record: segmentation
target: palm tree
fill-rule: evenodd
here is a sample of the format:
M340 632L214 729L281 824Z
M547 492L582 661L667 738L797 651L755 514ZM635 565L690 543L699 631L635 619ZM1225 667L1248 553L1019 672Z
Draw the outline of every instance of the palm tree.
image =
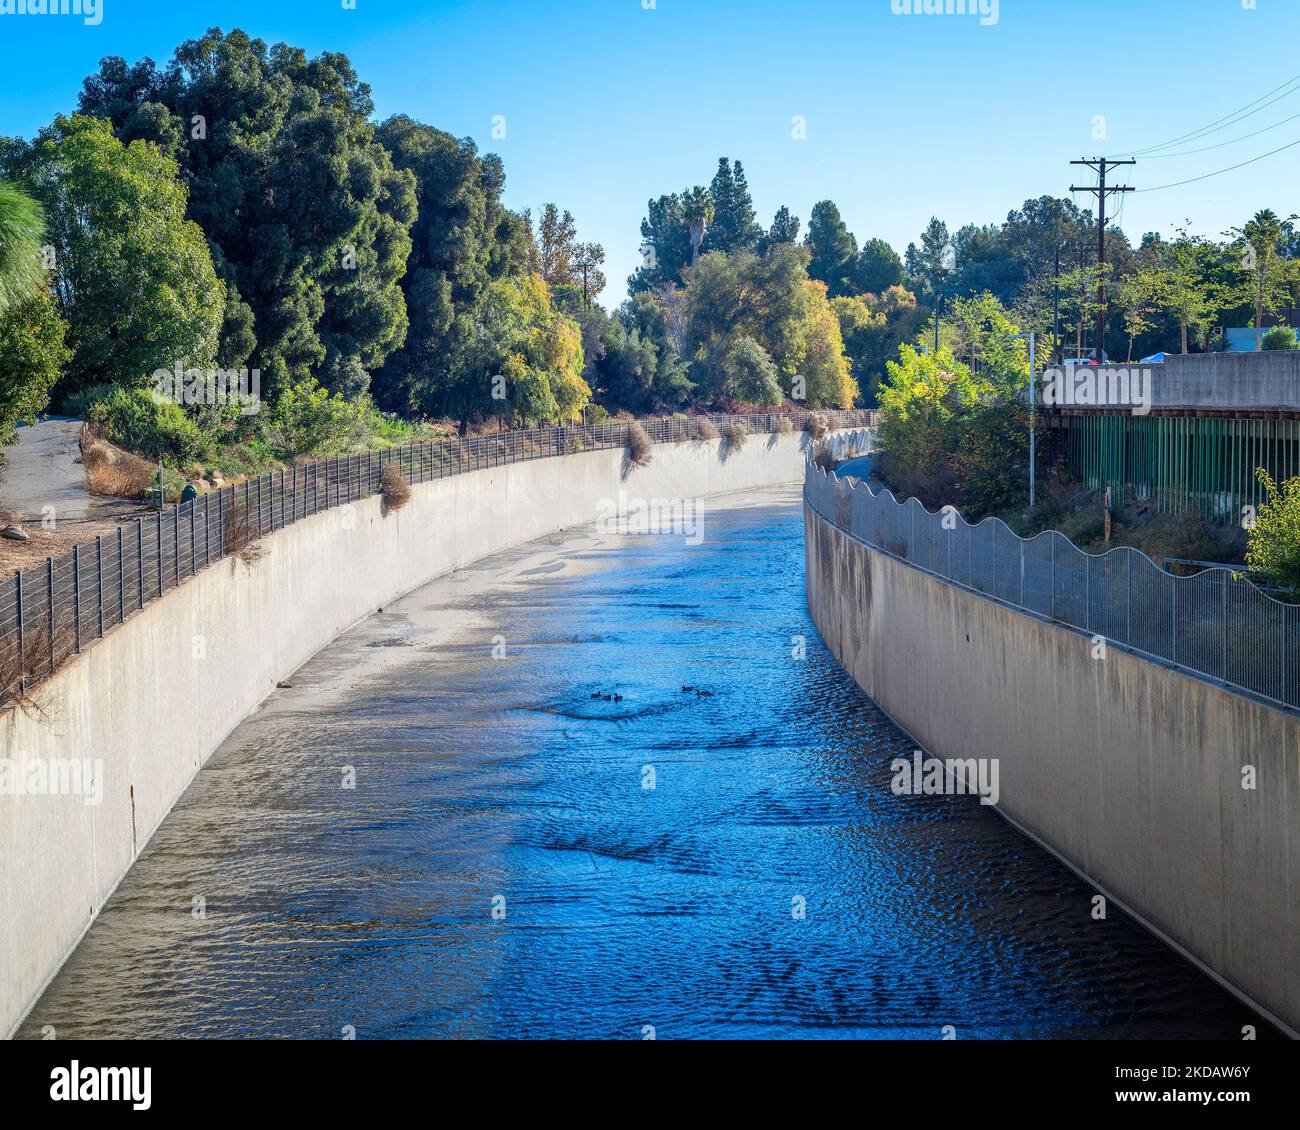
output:
M0 315L10 307L38 293L45 280L45 272L40 259L44 228L43 213L36 201L9 182L0 181Z
M712 223L715 215L713 198L707 189L697 186L684 196L683 211L688 226L692 248L692 268L696 265L699 249L708 226Z

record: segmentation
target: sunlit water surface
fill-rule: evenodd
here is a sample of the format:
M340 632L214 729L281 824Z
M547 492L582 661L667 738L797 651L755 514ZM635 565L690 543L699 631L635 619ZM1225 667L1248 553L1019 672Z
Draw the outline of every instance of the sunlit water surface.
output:
M803 599L802 525L796 492L709 511L702 545L667 535L598 539L573 533L491 559L374 617L321 654L232 736L196 780L26 1022L22 1034L94 1037L643 1037L831 1037L967 1037L1240 1038L1243 1025L1263 1022L1120 913L1094 922L1090 890L1063 866L972 799L893 796L889 762L912 746L848 678L818 640ZM426 625L461 624L456 640Z

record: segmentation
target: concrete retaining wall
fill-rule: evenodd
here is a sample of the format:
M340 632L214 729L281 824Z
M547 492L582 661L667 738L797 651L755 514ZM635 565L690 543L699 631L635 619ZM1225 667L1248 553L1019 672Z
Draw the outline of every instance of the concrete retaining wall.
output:
M32 766L60 758L103 762L93 787L102 790L102 803L88 806L80 795L0 795L0 1032L12 1033L203 763L243 718L284 678L358 619L442 573L508 546L597 519L617 499L685 499L797 481L802 476L804 435L756 435L724 458L718 441L656 446L649 467L628 468L623 450L604 450L503 466L417 485L405 509L384 515L376 497L298 522L265 538L263 559L252 567L228 559L196 575L92 646L37 690L35 710L0 713L0 758L25 781Z
M826 643L863 690L928 752L939 758L1000 758L1000 811L1164 938L1295 1035L1300 1026L1300 722L1295 717L1114 648L1096 660L1090 637L960 589L856 541L806 507L807 598L813 618ZM1245 766L1255 766L1258 788L1242 788Z

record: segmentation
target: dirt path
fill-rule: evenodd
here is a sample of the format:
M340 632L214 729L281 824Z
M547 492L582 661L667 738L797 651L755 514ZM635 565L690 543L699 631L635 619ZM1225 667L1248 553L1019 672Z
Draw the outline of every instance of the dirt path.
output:
M29 543L0 539L0 576L68 552L74 544L91 540L143 509L136 503L93 495L86 489L84 472L79 460L80 420L65 418L51 418L18 430L19 443L4 449L0 472L0 526L16 521L31 538Z

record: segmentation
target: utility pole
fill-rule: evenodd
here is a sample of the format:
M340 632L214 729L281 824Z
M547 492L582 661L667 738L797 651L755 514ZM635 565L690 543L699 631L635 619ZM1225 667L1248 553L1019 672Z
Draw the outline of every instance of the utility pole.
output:
M1105 328L1105 255L1106 199L1110 193L1123 193L1135 191L1131 186L1107 186L1106 181L1107 168L1137 164L1135 159L1114 160L1103 157L1091 160L1084 159L1069 162L1073 165L1087 166L1099 174L1098 186L1071 186L1071 192L1083 191L1095 194L1098 200L1098 262L1099 268L1096 348L1098 364L1103 364Z

